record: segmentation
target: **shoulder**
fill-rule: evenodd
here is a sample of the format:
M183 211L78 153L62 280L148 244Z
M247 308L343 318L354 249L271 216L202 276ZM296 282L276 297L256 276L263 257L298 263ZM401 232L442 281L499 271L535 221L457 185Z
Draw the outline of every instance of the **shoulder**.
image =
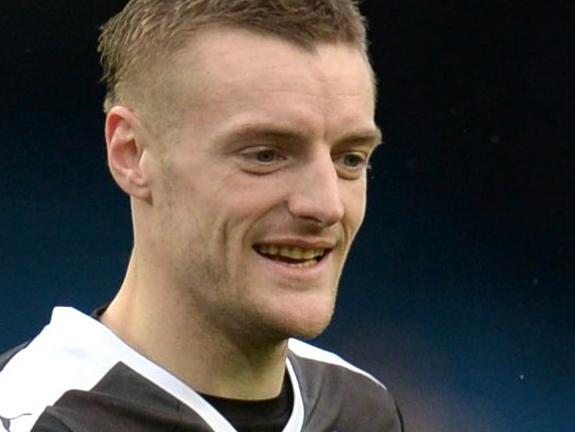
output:
M113 359L105 361L98 353L103 339L102 330L98 329L99 324L86 315L70 308L55 308L50 323L31 341L11 350L0 357L0 416L10 423L10 430L14 432L29 430L47 406L54 404L64 393L71 389L91 389L111 367Z
M294 339L290 339L288 347L290 352L294 358L299 359L296 361L306 361L314 363L321 367L322 364L324 368L334 367L341 372L357 377L356 379L364 380L372 385L385 389L385 385L372 375L366 371L355 366L334 353L317 347L308 343Z
M383 383L371 374L357 367L335 354L298 340L290 340L288 357L298 379L305 405L321 412L323 416L333 415L337 419L339 425L345 425L352 430L354 424L360 430L369 431L373 430L398 432L402 430L401 419L395 402L387 388ZM362 422L366 422L366 426L358 427Z

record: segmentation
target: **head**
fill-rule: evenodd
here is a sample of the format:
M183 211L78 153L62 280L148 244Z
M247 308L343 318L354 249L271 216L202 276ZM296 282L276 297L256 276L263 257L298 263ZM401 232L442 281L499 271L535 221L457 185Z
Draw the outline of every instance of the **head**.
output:
M108 92L105 105L109 165L116 182L131 196L135 235L135 253L159 282L153 287L182 312L230 335L261 338L312 337L323 330L332 317L341 268L364 216L367 162L380 138L374 119L374 80L367 56L364 23L353 0L133 0L104 27L100 43Z

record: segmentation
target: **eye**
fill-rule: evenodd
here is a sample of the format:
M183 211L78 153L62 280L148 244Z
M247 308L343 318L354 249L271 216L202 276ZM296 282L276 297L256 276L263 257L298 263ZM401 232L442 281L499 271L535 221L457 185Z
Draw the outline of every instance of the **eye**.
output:
M345 154L342 161L345 166L351 168L363 168L366 163L365 156L354 153L349 153L351 154Z
M339 154L334 160L340 177L351 180L360 178L364 174L368 167L368 156L365 152L356 151L354 152L347 152Z
M262 149L254 152L252 156L254 160L262 164L270 164L279 159L280 159L280 155L274 150L270 149Z
M286 161L286 157L283 152L276 148L267 146L255 146L244 149L240 154L241 158L241 165L245 171L256 174L267 174L275 171L283 167Z
M277 149L261 146L263 147L253 147L245 149L241 152L242 157L247 161L251 163L255 163L261 165L269 165L274 163L286 159Z

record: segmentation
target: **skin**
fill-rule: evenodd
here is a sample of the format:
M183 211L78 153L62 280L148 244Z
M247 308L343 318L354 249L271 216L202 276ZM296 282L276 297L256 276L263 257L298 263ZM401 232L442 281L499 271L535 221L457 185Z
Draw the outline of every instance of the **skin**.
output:
M106 132L109 165L116 182L131 198L134 229L134 248L124 283L102 321L130 345L198 391L223 397L242 399L265 399L279 395L284 373L288 337L312 338L325 329L333 314L339 278L347 253L364 217L367 161L381 138L374 122L374 98L369 68L364 55L354 46L341 43L320 44L311 52L289 42L240 29L205 29L173 59L174 81L180 90L182 126L159 151L158 143L167 138L154 134L134 107L116 106L107 115ZM263 244L329 250L322 260L305 268L266 258L256 251Z

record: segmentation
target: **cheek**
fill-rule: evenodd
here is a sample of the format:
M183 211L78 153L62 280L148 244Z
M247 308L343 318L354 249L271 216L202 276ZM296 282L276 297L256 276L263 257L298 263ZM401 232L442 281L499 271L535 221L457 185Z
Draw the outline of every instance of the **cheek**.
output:
M198 227L203 233L206 243L210 245L214 253L225 254L234 254L236 250L251 247L251 241L255 227L259 225L273 209L277 207L281 200L277 198L277 192L262 183L261 178L259 183L253 183L248 186L239 182L231 183L226 187L216 190L212 189L212 193L203 194L195 201L198 205L192 204L191 211L199 215Z
M349 229L353 231L354 236L360 227L364 219L366 208L366 185L364 180L350 185L342 190L342 197L346 210L346 225L348 225Z
M272 209L282 205L288 192L287 184L290 182L282 182L275 178L267 177L261 177L244 174L237 174L226 180L213 196L213 200L216 206L228 213L231 219L241 219L256 220L262 217Z

